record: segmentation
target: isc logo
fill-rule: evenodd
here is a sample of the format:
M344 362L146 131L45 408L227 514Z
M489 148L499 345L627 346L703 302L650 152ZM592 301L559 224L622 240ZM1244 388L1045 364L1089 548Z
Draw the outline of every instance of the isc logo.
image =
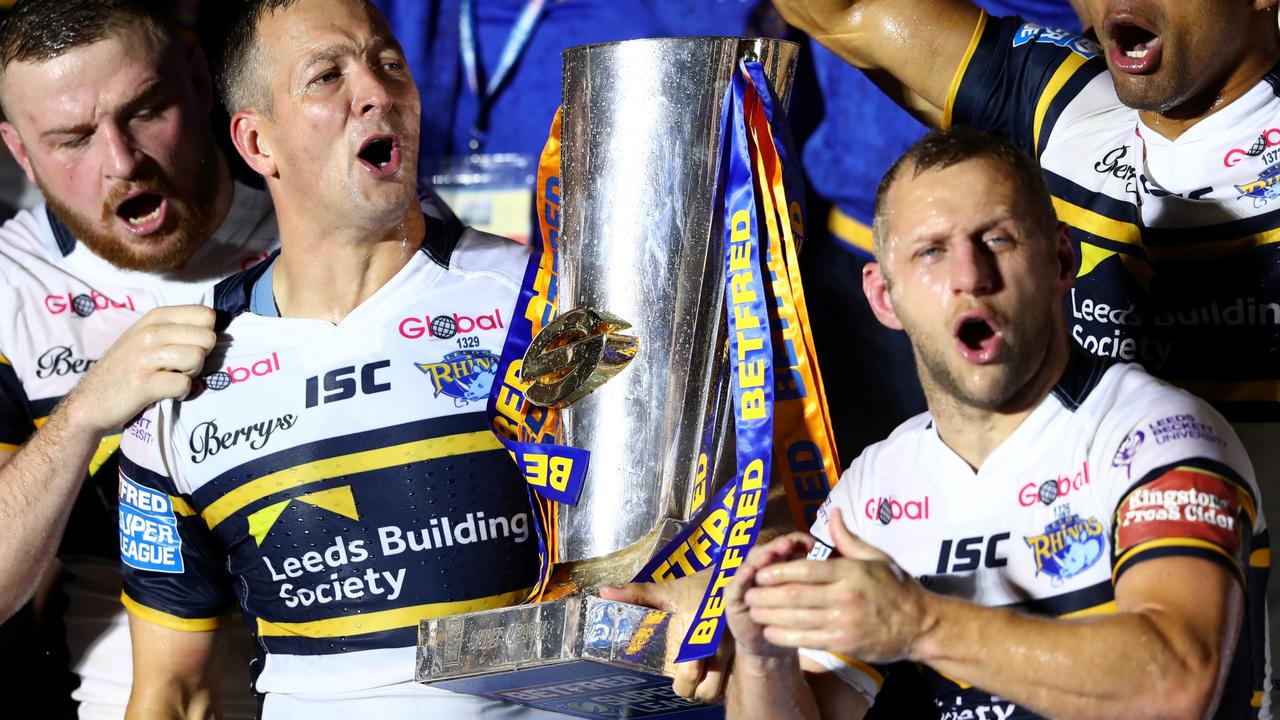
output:
M964 538L954 542L950 539L944 540L940 549L936 574L942 574L975 570L980 566L991 568L1007 566L1007 558L1000 555L999 545L1010 538L1010 533L1006 532L986 537L981 536Z
M366 364L359 368L359 380L357 384L357 367L349 366L329 371L323 375L323 384L324 396L320 395L320 376L314 376L306 379L306 407L311 408L323 403L327 404L352 398L357 394L374 394L391 390L391 382L379 382L377 378L378 371L390 367L390 360L381 360Z

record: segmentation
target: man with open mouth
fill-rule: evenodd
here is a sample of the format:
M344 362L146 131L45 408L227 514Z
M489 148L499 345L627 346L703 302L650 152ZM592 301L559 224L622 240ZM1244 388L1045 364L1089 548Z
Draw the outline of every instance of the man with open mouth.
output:
M879 187L873 231L877 257L863 272L863 288L879 321L908 335L929 409L866 450L842 476L811 529L755 549L726 592L726 609L737 646L728 695L730 719L861 718L883 684L922 676L939 719L1032 720L1038 718L1271 718L1255 689L1270 680L1259 660L1267 638L1262 595L1246 592L1249 557L1265 544L1266 526L1250 461L1227 421L1207 403L1148 375L1140 366L1092 356L1071 343L1060 304L1074 282L1075 263L1066 225L1057 221L1039 168L1013 144L969 127L928 135L893 166Z
M1280 511L1280 324L1280 172L1280 30L1277 26L1277 0L1081 0L1098 41L1010 18L989 17L965 0L773 0L783 16L849 62L870 72L910 109L935 126L971 125L1011 138L1040 162L1060 217L1069 224L1079 263L1076 283L1065 302L1071 338L1090 353L1113 359L1140 362L1153 374L1204 396L1231 421L1257 468L1273 517ZM1269 585L1273 611L1280 602L1280 573L1270 573L1269 551L1250 559L1250 592L1262 593Z
M121 0L26 0L13 6L0 33L0 95L5 117L0 134L25 173L43 192L45 204L0 227L0 466L0 618L22 611L9 630L35 623L37 636L3 652L13 669L4 678L45 717L122 718L131 682L131 651L120 591L116 470L121 427L152 401L186 393L214 339L212 311L193 306L218 279L259 261L277 245L274 216L267 193L233 181L208 119L213 99L211 78L202 51L181 38L172 20L151 4ZM254 710L242 680L236 683L240 717Z
M230 29L217 77L239 155L265 180L277 212L282 250L266 262L218 284L209 299L224 321L197 394L148 407L122 442L120 542L135 658L131 718L197 717L207 706L206 678L218 620L232 603L241 605L259 651L254 680L264 719L538 717L550 714L414 683L417 628L422 618L507 606L523 601L538 575L538 542L523 476L488 425L486 395L461 389L492 385L530 252L527 247L461 226L453 216L419 200L416 174L421 106L400 46L374 6L364 0L252 0ZM431 333L405 333L406 320L426 324Z

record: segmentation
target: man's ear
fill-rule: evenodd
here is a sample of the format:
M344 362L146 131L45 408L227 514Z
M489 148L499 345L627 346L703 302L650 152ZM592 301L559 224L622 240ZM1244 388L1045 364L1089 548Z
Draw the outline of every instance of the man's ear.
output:
M862 275L863 289L872 310L877 319L885 326L895 330L902 330L903 326L897 316L892 306L888 284L884 276L880 265L876 262L870 262L863 266Z
M263 131L268 123L255 111L243 110L234 114L231 119L231 137L235 147L248 166L264 177L278 177L278 169L272 154L269 140Z
M31 183L35 185L35 179L31 167L29 158L26 153L25 146L15 127L9 121L0 121L0 135L12 156L22 169Z
M1054 235L1055 260L1057 267L1057 279L1061 286L1061 292L1064 293L1072 287L1077 273L1077 260L1074 249L1070 241L1070 228L1065 222L1058 222Z

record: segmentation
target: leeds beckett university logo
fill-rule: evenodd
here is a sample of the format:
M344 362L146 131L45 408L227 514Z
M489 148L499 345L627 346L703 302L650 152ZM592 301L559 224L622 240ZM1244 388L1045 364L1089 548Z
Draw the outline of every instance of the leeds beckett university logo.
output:
M276 352L272 352L270 356L247 364L243 366L228 366L203 378L205 385L210 389L216 391L225 390L233 384L242 383L254 377L261 377L280 370L280 362Z
M1036 574L1044 573L1050 576L1055 587L1088 569L1102 556L1106 543L1104 526L1095 518L1083 519L1071 511L1068 503L1056 508L1056 518L1046 526L1044 534L1023 539L1032 550L1036 566Z
M415 366L431 379L436 398L443 394L453 398L456 406L460 407L472 402L488 399L496 374L499 357L488 350L460 350L446 354L441 361L434 363L415 363Z
M425 337L443 339L449 339L458 334L466 335L474 332L496 330L505 328L500 310L496 307L491 314L472 316L449 313L432 316L428 315L404 318L398 325L399 332L404 338L415 339Z

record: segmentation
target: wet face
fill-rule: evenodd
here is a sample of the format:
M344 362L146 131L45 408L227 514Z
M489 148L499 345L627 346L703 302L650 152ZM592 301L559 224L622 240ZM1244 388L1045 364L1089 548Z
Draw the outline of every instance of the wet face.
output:
M1085 0L1120 98L1126 105L1143 110L1169 114L1186 105L1194 115L1210 108L1249 53L1263 51L1253 34L1244 30L1260 21L1252 0ZM1274 33L1274 15L1270 15L1272 27L1268 31Z
M375 230L399 223L416 203L416 172L420 112L419 97L400 49L380 15L357 0L304 0L282 11L266 16L259 26L259 45L264 63L263 74L272 104L269 114L262 116L260 142L269 151L278 207L306 208L329 226L351 225Z
M200 56L183 48L158 49L143 31L122 30L97 43L69 51L50 61L13 63L6 69L4 87L5 106L12 109L11 121L0 126L7 144L59 218L94 252L120 267L157 272L181 266L210 234L221 168L207 119L211 98L207 71Z
M979 158L911 177L912 168L905 168L888 192L880 267L889 285L873 282L881 273L864 273L864 286L878 317L889 326L906 330L914 347L921 379L927 391L937 391L965 405L986 410L999 410L1032 382L1046 362L1055 334L1063 332L1060 299L1072 282L1071 248L1064 232L1051 238L1031 219L1005 166L998 162Z

